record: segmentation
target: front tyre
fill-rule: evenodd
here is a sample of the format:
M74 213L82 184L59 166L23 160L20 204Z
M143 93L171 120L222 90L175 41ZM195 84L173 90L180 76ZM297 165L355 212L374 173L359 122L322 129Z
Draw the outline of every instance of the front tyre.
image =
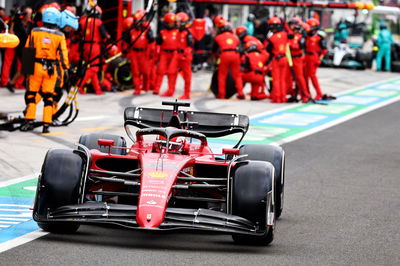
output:
M263 233L260 235L233 234L233 240L237 243L251 245L267 245L271 243L274 237L274 228L275 224L273 198L274 167L271 163L258 161L250 161L244 164L241 164L237 167L233 177L232 198L232 214L245 218L254 223L257 227L257 231Z
M69 149L52 149L47 152L42 168L41 174L39 178L38 183L33 212L33 219L37 222L39 227L46 231L56 233L72 233L77 231L80 225L72 222L53 222L48 220L49 213L62 206L78 203L80 183L82 176L84 164L83 160L77 152Z
M249 160L270 162L274 166L275 170L275 195L274 199L275 213L276 218L279 218L281 215L283 210L284 198L285 171L285 155L284 151L281 147L272 145L252 144L249 144L240 146L240 155L246 154L249 156L239 159L242 160Z

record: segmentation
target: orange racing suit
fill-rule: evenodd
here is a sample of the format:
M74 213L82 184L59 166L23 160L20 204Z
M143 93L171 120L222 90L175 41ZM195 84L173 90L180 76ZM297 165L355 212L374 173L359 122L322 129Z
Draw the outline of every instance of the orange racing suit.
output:
M36 116L36 103L35 98L37 93L40 93L44 101L43 122L49 125L52 121L53 110L53 95L55 86L57 79L57 74L55 68L58 62L57 58L59 57L63 68L66 69L69 67L68 54L65 37L63 33L58 30L45 27L39 27L33 29L27 40L25 47L34 47L36 52L35 55L34 74L29 76L28 81L28 89L25 94L26 108L25 118L29 120L34 120Z

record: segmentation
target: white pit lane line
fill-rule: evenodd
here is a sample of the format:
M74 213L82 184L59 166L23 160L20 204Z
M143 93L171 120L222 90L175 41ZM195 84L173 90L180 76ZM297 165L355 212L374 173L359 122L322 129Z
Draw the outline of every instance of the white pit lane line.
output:
M336 120L327 123L317 127L295 135L281 140L274 143L273 144L279 145L297 140L308 136L324 130L339 124L360 116L367 113L398 101L400 100L400 97L396 97L378 104L376 104ZM41 237L47 235L48 233L41 230L37 230L32 232L0 244L0 253L29 242ZM0 187L4 187L31 179L38 176L38 174L31 175L6 181L0 182ZM250 118L255 118L269 114L274 113L288 109L303 104L299 103L297 104L291 104L287 106L268 111L251 116ZM337 94L334 94L338 96L345 94L364 88L366 89L373 86L377 84L384 83L394 79L392 78L387 80L365 85L347 90ZM89 120L96 120L106 118L103 116L95 116L88 118L82 118L81 122L82 121ZM0 220L5 220L5 217ZM25 219L21 219L21 221Z

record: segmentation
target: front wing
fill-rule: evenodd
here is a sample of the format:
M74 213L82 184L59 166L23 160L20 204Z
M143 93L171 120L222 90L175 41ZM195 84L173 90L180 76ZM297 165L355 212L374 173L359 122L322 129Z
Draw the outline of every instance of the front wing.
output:
M137 206L99 202L87 202L83 204L61 206L53 211L45 218L34 216L34 220L38 222L48 223L55 222L71 222L83 224L112 224L124 227L136 229L159 230L197 230L210 231L222 233L232 233L254 235L262 235L265 231L258 231L256 225L252 222L244 218L237 216L217 211L206 209L167 208L164 221L158 228L152 229L143 228L139 227L136 221L136 216Z

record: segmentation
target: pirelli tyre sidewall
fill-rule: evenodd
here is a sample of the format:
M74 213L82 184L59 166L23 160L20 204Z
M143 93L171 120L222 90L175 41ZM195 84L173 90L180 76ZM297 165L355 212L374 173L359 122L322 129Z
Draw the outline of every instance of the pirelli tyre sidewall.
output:
M42 168L38 183L33 213L34 220L37 221L39 226L46 231L58 233L68 233L76 231L80 225L70 222L53 222L48 220L49 211L50 212L62 206L78 203L80 186L84 165L84 161L77 151L70 149L52 149L47 152Z
M275 217L278 218L280 217L283 210L284 200L285 169L285 155L284 151L281 147L272 145L254 144L248 144L240 146L240 155L246 154L249 156L239 159L242 160L254 160L270 162L274 166L275 170Z
M126 89L129 89L133 87L131 69L129 60L126 58L118 57L110 62L108 70L111 74L113 78L113 79L117 84L117 85Z
M108 153L108 147L101 147L97 144L99 139L112 140L114 141L114 146L119 147L126 147L126 143L125 139L121 136L120 136L109 134L88 133L81 136L79 140L79 144L81 144L85 146L90 150L92 149L96 149L104 153ZM111 148L111 154L118 155L126 155L127 151L126 149L121 149Z
M267 245L272 242L274 234L273 234L275 222L273 215L274 209L272 197L273 197L274 168L272 164L268 162L256 161L247 161L239 164L233 176L232 189L232 214L245 218L254 223L258 229L258 233L263 233L259 235L233 234L233 239L236 243L252 245Z

